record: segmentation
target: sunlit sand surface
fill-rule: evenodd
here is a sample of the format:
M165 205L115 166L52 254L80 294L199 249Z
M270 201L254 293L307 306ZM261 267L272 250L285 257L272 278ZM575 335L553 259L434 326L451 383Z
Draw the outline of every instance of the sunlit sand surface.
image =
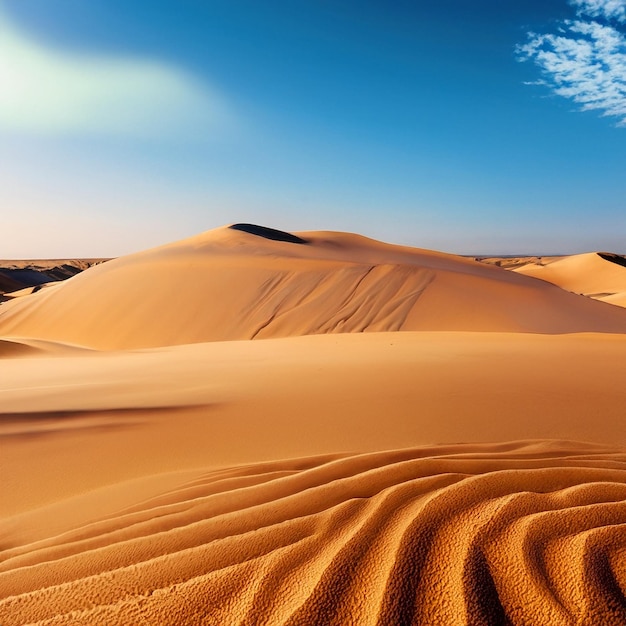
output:
M607 253L587 253L563 258L547 263L531 263L515 269L520 273L539 278L557 285L569 291L581 294L619 306L626 307L626 257Z
M60 284L0 304L0 624L345 625L450 624L626 624L626 309L593 300L596 258L583 259L578 283L557 285L525 275L544 270L511 271L440 253L397 247L341 233L296 233L293 239L245 224L241 229L221 228L191 239L97 265ZM572 256L558 276L577 277ZM608 286L608 270L597 279Z

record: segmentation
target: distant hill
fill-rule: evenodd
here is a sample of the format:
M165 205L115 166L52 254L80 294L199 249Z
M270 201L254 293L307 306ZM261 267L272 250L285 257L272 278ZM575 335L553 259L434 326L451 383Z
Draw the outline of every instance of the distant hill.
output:
M60 259L58 260L0 260L0 302L36 291L48 284L66 280L92 266L103 262L109 259Z

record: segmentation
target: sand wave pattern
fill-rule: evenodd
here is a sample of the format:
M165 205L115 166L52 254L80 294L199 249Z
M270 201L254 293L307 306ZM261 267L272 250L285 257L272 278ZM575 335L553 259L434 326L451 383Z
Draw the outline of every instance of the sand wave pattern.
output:
M595 445L535 441L481 446L456 445L347 456L328 456L252 465L196 474L173 490L62 535L5 548L0 565L0 622L5 626L20 624L114 624L317 625L336 624L373 625L434 624L621 625L626 624L626 453ZM10 535L4 534L3 543L11 545Z

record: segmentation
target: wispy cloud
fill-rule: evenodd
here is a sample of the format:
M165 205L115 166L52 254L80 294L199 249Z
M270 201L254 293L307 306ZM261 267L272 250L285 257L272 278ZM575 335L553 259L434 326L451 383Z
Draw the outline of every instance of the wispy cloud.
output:
M216 127L228 117L223 99L216 91L183 70L155 61L123 57L91 56L66 52L43 46L16 27L5 14L0 3L0 131L46 134L83 134L126 135L150 137L190 137Z
M626 0L571 0L571 4L577 8L579 14L585 15L594 18L604 18L609 20L613 19L619 21L626 21Z
M517 48L520 60L532 60L540 68L543 78L540 83L549 87L555 94L568 98L581 105L581 110L595 110L606 116L617 117L619 125L626 126L626 38L614 23L625 19L626 0L571 0L577 8L580 19L560 21L556 33L538 34L529 32L527 43ZM599 17L603 19L603 24L595 20Z

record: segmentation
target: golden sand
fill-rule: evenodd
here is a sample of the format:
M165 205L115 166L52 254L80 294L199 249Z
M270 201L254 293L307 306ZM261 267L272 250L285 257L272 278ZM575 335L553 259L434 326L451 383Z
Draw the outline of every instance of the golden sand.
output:
M32 624L347 625L448 624L625 624L626 618L626 311L527 276L444 254L393 246L339 233L300 233L306 244L277 241L226 228L93 267L60 285L0 305L0 625Z

